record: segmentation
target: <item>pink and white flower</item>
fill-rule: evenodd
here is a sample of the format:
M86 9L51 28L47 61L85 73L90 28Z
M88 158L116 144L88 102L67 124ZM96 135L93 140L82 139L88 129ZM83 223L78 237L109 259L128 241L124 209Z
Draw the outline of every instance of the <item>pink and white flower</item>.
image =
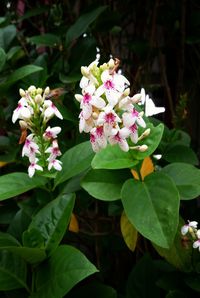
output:
M196 221L189 221L188 219L188 224L185 224L181 229L181 233L182 235L186 235L189 231L190 227L192 230L197 229L198 222Z
M28 168L28 174L31 179L34 175L36 170L43 171L43 168L39 165L37 164L38 160L37 158L31 158L30 160L30 164Z
M126 140L126 138L127 134L125 133L123 132L125 131L119 130L114 136L110 136L109 139L109 143L112 145L118 144L121 149L126 152L129 150L129 146Z
M119 129L118 125L121 121L120 117L117 114L112 108L113 107L106 107L103 112L100 113L99 116L97 120L97 125L103 125L104 131L105 136L107 137L113 135L115 135Z
M61 128L60 127L56 127L50 128L52 127L48 126L43 135L43 137L45 140L49 140L57 138L57 135L61 132Z
M144 128L146 127L146 124L141 115L141 113L140 113L133 107L132 111L131 112L127 112L123 113L122 117L124 125L124 126L129 128L130 127L136 123L140 126Z
M49 171L53 168L58 171L61 171L62 169L62 162L61 161L56 159L51 159L53 160L49 160L48 169Z
M12 117L12 122L15 123L17 119L19 119L26 120L31 118L31 111L29 107L28 106L26 99L23 97L18 101L18 105L17 107L14 111Z
M104 134L104 130L103 126L98 126L94 128L93 128L90 133L90 141L92 145L93 150L94 152L98 152L101 149L106 147L107 145L107 140Z
M34 134L31 134L26 138L25 143L22 150L22 156L26 156L30 158L35 157L36 154L40 154L39 147L35 141L34 140Z
M48 159L47 159L48 161L56 159L56 157L61 155L61 152L58 146L57 140L53 140L52 145L53 146L51 146L45 150L45 153L50 153L50 155Z
M44 111L44 115L46 119L46 121L47 121L55 115L56 116L62 120L63 118L61 114L57 108L51 100L45 100L43 106Z

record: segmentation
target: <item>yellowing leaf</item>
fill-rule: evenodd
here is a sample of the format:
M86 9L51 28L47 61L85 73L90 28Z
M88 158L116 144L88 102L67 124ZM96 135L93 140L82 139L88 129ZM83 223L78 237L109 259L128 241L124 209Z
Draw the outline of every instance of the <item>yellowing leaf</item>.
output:
M143 181L145 177L154 171L154 166L152 161L150 157L146 157L143 161L140 171L140 172L142 179Z
M79 232L79 224L77 219L75 215L73 214L75 213L72 213L71 218L69 225L69 231L77 233Z
M0 168L5 166L7 163L8 162L0 161Z
M131 251L134 251L136 246L137 241L138 233L134 226L131 224L126 215L124 211L123 212L121 216L120 223L120 224L122 235L125 242L128 247Z
M140 171L140 173L142 180L143 181L145 177L154 171L154 166L152 161L150 157L147 157L143 160L142 165ZM140 180L138 173L133 169L131 169L131 172L133 176L136 180Z

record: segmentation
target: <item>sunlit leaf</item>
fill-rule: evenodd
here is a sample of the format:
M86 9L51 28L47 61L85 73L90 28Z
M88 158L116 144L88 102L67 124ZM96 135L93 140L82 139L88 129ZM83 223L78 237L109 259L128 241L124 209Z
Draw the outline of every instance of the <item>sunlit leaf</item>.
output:
M134 226L131 224L126 215L124 211L121 216L120 222L120 226L123 237L124 240L126 244L131 251L134 251L136 246L138 235L138 233Z
M79 232L79 225L78 220L74 213L73 214L72 212L70 221L68 230L75 233L77 233Z

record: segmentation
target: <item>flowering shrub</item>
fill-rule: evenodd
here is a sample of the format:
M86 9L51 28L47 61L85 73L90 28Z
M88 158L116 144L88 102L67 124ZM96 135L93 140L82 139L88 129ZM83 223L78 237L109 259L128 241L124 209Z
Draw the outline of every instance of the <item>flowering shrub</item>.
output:
M33 177L35 170L43 171L43 168L49 167L48 168L49 171L53 168L58 171L61 171L62 167L62 162L56 158L61 155L58 144L57 139L57 135L60 133L61 129L60 127L53 127L47 126L48 121L54 116L63 119L61 114L52 101L48 99L50 92L49 86L44 89L44 92L42 88L36 88L35 86L31 86L25 92L22 88L19 92L22 98L18 102L18 107L14 110L12 118L13 123L20 119L19 123L21 128L23 141L21 138L20 143L25 142L22 151L22 156L28 156L30 164L28 170L29 177ZM27 135L27 130L31 130L31 134Z

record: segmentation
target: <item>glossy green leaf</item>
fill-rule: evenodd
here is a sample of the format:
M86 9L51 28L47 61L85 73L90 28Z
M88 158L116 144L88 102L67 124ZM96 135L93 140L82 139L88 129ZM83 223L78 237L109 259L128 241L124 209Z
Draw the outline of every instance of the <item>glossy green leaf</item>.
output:
M46 34L34 36L28 38L28 41L36 45L42 45L51 47L58 46L60 44L60 40L59 36L58 36L50 33L46 33Z
M0 72L2 70L5 64L6 60L6 54L3 48L0 48Z
M166 166L161 170L165 173L171 177L176 185L180 194L181 199L186 200L193 199L200 195L200 170L192 165L191 164L181 163L173 163L171 164Z
M180 220L176 235L173 242L172 246L168 249L163 248L153 244L154 247L159 254L160 256L164 257L167 261L169 263L181 271L186 272L190 272L192 268L192 261L191 263L192 257L192 248L193 250L191 243L184 243L184 239L182 242L181 228L184 224L184 222L180 217Z
M169 248L172 244L177 230L179 217L179 193L172 179L164 173L156 172L145 177L143 182L132 179L127 180L123 185L121 195L125 212L129 220L142 235L158 245L165 248Z
M30 298L47 298L59 298L64 297L71 289L74 286L79 282L88 276L98 271L93 264L89 262L87 258L78 250L72 246L62 245L57 248L49 259L40 266L38 268L36 275L36 292L31 295Z
M138 160L133 159L130 152L126 152L122 151L118 145L113 145L115 146L108 145L106 148L97 153L93 159L91 164L94 169L116 169L131 168L138 163Z
M107 7L108 6L101 6L97 8L80 16L75 23L71 26L67 32L66 36L66 40L65 42L66 46L70 46L69 45L73 40L78 38L79 37L84 33L88 30L87 29L91 23L93 23L97 18Z
M115 200L120 199L122 186L126 179L130 178L129 171L127 170L116 171L108 170L95 170L91 169L85 176L82 181L81 186L92 196L98 199L107 201L111 201Z
M178 145L174 146L170 146L167 150L163 155L163 159L171 163L174 162L181 162L190 164L194 165L198 165L199 163L198 159L195 153L190 147L182 145Z
M132 150L130 151L133 159L136 159L141 160L148 156L149 156L155 151L159 144L161 140L163 133L164 129L164 125L161 123L155 127L150 123L147 123L147 127L145 128L150 128L151 131L150 132L149 136L145 138L136 145L142 145L144 144L148 146L148 148L145 152L141 152L136 150Z
M34 234L36 230L42 237L44 243L44 247L49 254L56 249L63 237L66 231L68 223L69 223L74 204L75 198L75 194L70 194L66 195L60 196L49 203L44 207L34 216L32 221L25 235L24 244L28 243L28 239L30 239L33 232ZM33 241L33 247L37 247ZM41 244L39 240L39 248ZM30 240L29 245L32 244ZM37 234L36 237L37 239Z
M4 200L18 195L23 193L31 189L45 185L47 180L45 178L41 177L36 177L30 178L27 174L19 172L8 174L7 174L0 177L0 200Z
M4 291L21 288L27 288L26 281L26 265L24 261L18 256L12 253L5 250L1 251L0 252L0 291Z
M34 65L33 65L29 64L31 65L26 65L19 68L12 72L12 73L6 81L1 87L6 88L27 76L34 73L42 70L44 68Z
M94 155L94 153L91 147L91 145L89 141L85 142L77 145L76 146L71 148L63 154L61 160L63 164L62 167L62 171L57 173L57 175L55 179L55 186L80 173L90 167L91 162Z
M13 25L9 25L3 28L1 28L0 33L0 47L4 49L6 52L8 48L11 43L16 36L16 27Z

